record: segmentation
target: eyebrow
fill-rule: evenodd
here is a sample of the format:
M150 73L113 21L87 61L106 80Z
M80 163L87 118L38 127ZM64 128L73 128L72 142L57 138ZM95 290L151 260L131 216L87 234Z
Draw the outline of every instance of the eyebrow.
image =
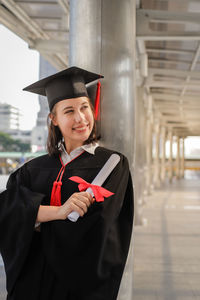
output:
M69 109L73 108L73 106L66 106L68 107L64 107L63 110L63 111Z
M68 106L64 108L63 109L64 112L65 110L75 108L72 106ZM81 102L81 106L87 104L89 105L90 104L86 101L85 100L82 104Z
M81 105L88 104L89 104L88 101L86 101L81 104Z

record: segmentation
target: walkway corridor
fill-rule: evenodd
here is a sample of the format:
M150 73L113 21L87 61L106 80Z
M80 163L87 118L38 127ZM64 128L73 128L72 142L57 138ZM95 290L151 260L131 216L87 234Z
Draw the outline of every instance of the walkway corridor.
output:
M135 227L135 246L134 287L134 295L133 300L183 300L200 299L200 178L192 172L187 180L174 181L174 183L154 192L152 196L147 197L144 209L143 214L147 221L146 226Z

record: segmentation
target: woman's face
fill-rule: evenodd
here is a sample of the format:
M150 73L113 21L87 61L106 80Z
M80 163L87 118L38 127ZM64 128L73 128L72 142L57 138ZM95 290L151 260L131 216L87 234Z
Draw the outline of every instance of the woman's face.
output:
M82 145L89 137L93 128L94 124L94 120L93 113L90 106L89 101L87 97L78 97L80 98L75 98L63 100L57 103L54 110L55 114L51 113L51 118L54 125L59 127L64 139L67 152L70 153L74 149Z

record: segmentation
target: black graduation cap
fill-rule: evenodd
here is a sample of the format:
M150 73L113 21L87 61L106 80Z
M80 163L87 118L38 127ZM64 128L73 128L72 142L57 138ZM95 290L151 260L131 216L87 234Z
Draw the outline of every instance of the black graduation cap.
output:
M56 103L65 99L75 98L84 96L88 97L88 93L87 91L86 84L90 83L100 78L103 78L104 76L73 66L73 67L68 68L57 73L40 80L24 88L23 90L38 94L43 96L47 96L48 101L50 110L51 111L53 107Z

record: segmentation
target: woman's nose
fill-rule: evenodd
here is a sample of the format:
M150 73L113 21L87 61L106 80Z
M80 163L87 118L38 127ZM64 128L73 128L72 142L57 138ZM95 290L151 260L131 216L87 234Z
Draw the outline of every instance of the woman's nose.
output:
M77 111L75 114L75 121L80 123L84 118L83 113L81 111Z

